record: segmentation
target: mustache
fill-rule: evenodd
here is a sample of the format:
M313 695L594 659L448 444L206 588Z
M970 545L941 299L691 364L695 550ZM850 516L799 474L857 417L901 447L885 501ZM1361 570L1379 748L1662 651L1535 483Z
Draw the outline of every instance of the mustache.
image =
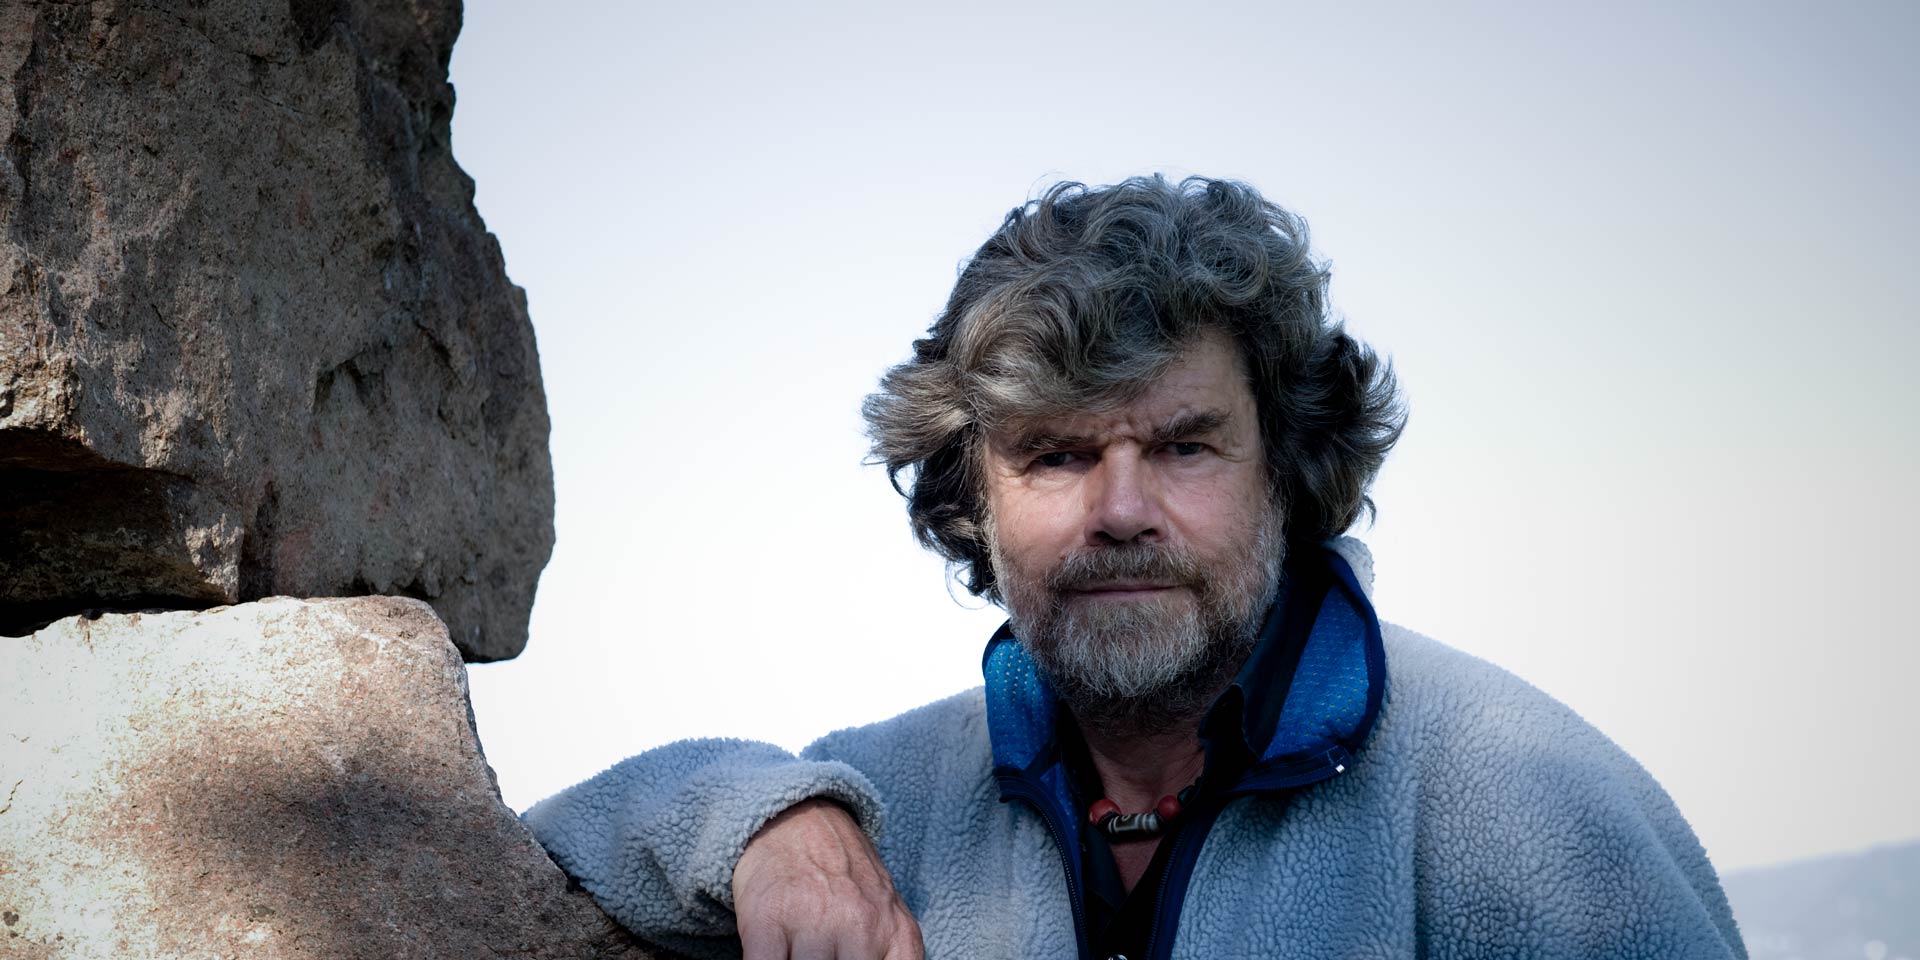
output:
M1062 593L1090 588L1113 582L1142 580L1198 586L1203 579L1200 561L1190 551L1177 547L1132 543L1081 551L1070 555L1046 578L1047 589L1056 596Z

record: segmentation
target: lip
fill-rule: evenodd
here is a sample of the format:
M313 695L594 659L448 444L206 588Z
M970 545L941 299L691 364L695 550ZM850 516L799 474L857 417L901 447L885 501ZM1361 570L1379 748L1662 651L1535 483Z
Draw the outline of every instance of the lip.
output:
M1172 584L1144 583L1111 583L1083 588L1075 591L1078 595L1101 598L1114 598L1121 599L1139 596L1146 596L1175 589L1178 585Z

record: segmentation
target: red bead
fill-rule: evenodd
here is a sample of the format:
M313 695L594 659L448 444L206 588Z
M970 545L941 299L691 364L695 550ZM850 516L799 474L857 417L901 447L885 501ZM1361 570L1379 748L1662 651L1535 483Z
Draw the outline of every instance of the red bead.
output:
M1103 798L1091 805L1088 813L1089 821L1097 825L1109 817L1119 815L1120 811L1117 805L1109 799Z
M1155 810L1163 822L1170 822L1178 818L1182 809L1179 800L1171 795L1162 797L1156 806Z

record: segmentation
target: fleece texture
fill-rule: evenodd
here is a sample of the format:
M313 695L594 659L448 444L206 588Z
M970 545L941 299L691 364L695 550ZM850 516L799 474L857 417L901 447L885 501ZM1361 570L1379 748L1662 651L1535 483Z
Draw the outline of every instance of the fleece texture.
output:
M1746 956L1725 897L1699 843L1666 794L1640 766L1569 709L1493 665L1376 619L1363 598L1354 610L1328 603L1292 683L1274 740L1337 758L1339 773L1298 788L1236 797L1222 809L1198 850L1172 939L1155 951L1172 957L1713 958ZM623 924L662 947L697 956L736 956L730 875L748 839L771 817L802 798L825 795L847 806L873 839L920 925L931 957L1069 957L1081 954L1069 861L1037 803L1004 802L994 757L1032 750L1038 741L1015 713L1039 717L1048 692L1010 683L990 650L987 685L870 726L829 733L796 758L770 745L721 740L684 741L632 758L528 810L523 819L560 865ZM1377 716L1354 754L1318 745L1343 712L1353 677L1379 689ZM1372 561L1356 541L1329 544L1359 590L1371 591ZM1392 680L1337 651L1369 651L1390 668Z

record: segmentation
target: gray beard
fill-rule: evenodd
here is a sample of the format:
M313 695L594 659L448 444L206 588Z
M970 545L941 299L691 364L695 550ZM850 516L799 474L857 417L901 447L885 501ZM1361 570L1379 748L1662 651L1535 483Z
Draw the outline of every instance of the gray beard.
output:
M1071 556L1043 579L1023 577L1003 560L991 522L986 530L997 577L1016 632L1058 695L1083 726L1113 736L1132 737L1170 731L1195 724L1251 651L1266 611L1277 589L1285 551L1282 510L1269 506L1248 546L1216 571L1204 569L1190 551L1153 544L1124 544L1086 550ZM1169 579L1190 586L1194 595L1116 605L1066 601L1075 586L1125 578Z

